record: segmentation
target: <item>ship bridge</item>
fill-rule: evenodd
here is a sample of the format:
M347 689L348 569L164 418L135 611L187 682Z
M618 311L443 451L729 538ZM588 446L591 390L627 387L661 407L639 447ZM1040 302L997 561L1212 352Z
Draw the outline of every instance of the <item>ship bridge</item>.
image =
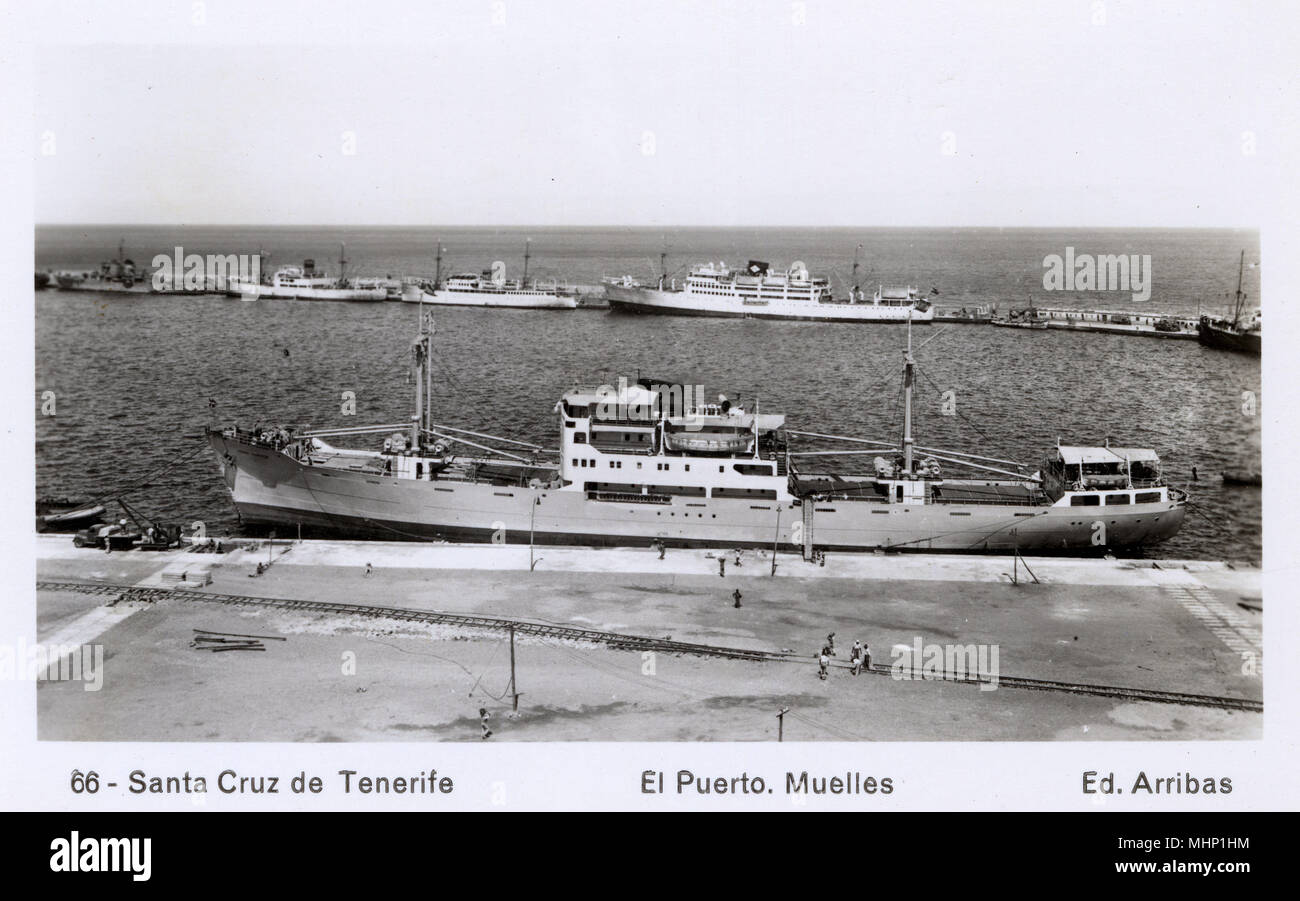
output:
M1049 495L1055 498L1068 491L1152 489L1164 487L1159 456L1153 449L1113 446L1058 446L1056 456L1044 462L1042 469L1043 484Z
M588 491L594 499L685 495L695 497L744 497L769 500L789 498L782 415L750 412L720 397L717 403L696 403L699 387L641 379L633 384L622 378L617 387L577 388L565 393L555 408L561 419L562 476L566 483Z

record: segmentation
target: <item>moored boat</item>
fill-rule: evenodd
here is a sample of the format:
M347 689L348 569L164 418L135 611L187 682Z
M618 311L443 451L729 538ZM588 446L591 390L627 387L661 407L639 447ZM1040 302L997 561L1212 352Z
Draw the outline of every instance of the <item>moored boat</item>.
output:
M1198 324L1198 336L1201 344L1213 348L1257 355L1262 353L1262 312L1257 309L1250 313L1245 306L1247 295L1242 291L1244 270L1244 251L1242 251L1239 263L1239 279L1231 318L1214 318L1202 315Z
M481 307L520 309L572 310L578 308L578 300L572 292L564 289L555 280L543 284L528 278L529 247L526 242L523 275L519 280L507 280L505 262L498 260L493 262L490 268L480 273L461 273L442 280L442 247L439 243L436 272L431 282L424 283L408 283L403 286L401 299L405 302L444 306Z
M869 299L861 287L850 289L847 299L834 298L827 278L811 276L805 264L797 260L784 271L774 272L768 262L751 260L743 271L731 270L723 261L694 267L680 286L664 274L655 285L642 284L630 276L605 281L605 293L612 310L633 313L759 319L828 321L862 323L885 323L928 322L934 320L935 308L912 287L890 288L880 285Z
M152 290L149 272L137 267L133 260L126 257L124 251L124 241L119 241L118 256L113 260L102 262L97 271L63 271L55 274L55 279L61 291L89 291L107 293L149 294Z
M100 521L105 512L105 507L97 502L62 498L38 498L36 502L36 528L38 532L53 531L76 530Z
M232 281L227 291L228 295L244 300L271 299L322 300L375 302L385 300L391 291L387 281L382 283L377 279L353 279L348 276L345 245L340 243L339 276L332 276L317 267L314 259L304 259L302 266L282 266L264 283L255 283Z
M809 554L816 550L1022 551L1082 553L1137 549L1175 535L1184 519L1187 494L1165 483L1155 450L1131 447L1058 445L1037 469L1012 461L914 444L911 409L915 364L909 347L903 371L904 423L902 444L790 430L783 415L733 404L692 402L690 388L647 381L565 391L555 408L559 450L433 422L426 399L431 392L432 327L424 324L415 346L415 413L408 422L328 431L208 429L207 438L220 460L225 482L243 522L389 539L434 539L587 545L670 545L708 547L787 547ZM876 454L875 468L856 475L802 469L806 461ZM371 435L388 435L381 450L354 449L330 444ZM836 443L834 449L793 450L790 440ZM942 465L967 474L943 474Z

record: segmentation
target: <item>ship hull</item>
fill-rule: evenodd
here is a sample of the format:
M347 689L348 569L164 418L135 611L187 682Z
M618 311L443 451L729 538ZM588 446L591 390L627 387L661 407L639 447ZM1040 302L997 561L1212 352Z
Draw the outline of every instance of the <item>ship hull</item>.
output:
M1261 336L1257 333L1236 331L1218 327L1211 323L1203 321L1198 325L1198 338L1201 344L1213 348L1257 355L1261 355Z
M1099 513L1072 507L959 504L896 504L807 498L757 502L753 499L675 496L665 503L631 503L624 500L597 500L580 490L535 488L464 481L399 479L374 473L306 465L269 447L249 445L212 430L208 437L222 464L225 481L243 523L279 527L285 535L299 530L357 537L603 546L647 546L659 540L670 546L728 548L778 548L797 553L811 534L811 546L827 551L901 551L1087 553L1136 548L1162 541L1179 531L1185 506L1173 501ZM1104 524L1100 542L1097 522Z
M106 293L141 294L152 294L152 284L147 280L134 281L129 284L118 281L89 278L59 276L57 280L58 289L62 291Z
M758 302L745 301L739 298L696 295L685 292L607 285L605 290L611 309L626 313L729 318L866 323L915 323L932 321L936 312L932 306L922 310L911 307L866 303L823 303L815 301L774 298Z
M502 290L498 291L451 291L444 289L433 292L424 291L417 288L404 291L401 299L405 302L441 306L522 309L576 309L578 305L575 297L562 297L556 294L546 292Z
M236 287L231 294L243 300L275 299L322 300L368 302L384 301L388 292L382 288L371 289L250 285L245 284Z

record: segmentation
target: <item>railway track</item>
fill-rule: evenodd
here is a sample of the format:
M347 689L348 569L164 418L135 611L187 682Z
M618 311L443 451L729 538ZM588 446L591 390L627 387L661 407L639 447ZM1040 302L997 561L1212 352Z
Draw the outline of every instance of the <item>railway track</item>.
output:
M619 650L649 651L760 662L809 663L811 655L674 641L668 637L641 636L524 620L366 604L225 594L165 587L145 588L100 583L37 581L37 591L68 591L113 598L110 603L130 602L147 603L170 600L268 608L305 613L317 613L504 632L514 630L515 634L596 644ZM982 676L958 676L951 674L926 674L923 681L943 681L976 686L994 684L998 687L1250 712L1263 712L1263 703L1252 699L1000 675L996 680ZM886 664L873 664L868 671L874 675L892 676L894 668Z

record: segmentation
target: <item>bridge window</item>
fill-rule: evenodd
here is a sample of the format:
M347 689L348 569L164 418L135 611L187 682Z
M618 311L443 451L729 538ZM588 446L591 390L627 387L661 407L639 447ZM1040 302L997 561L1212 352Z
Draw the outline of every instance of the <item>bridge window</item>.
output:
M1125 494L1120 494L1118 495L1107 495L1105 498L1106 505L1127 505L1131 503L1131 499L1129 495Z
M585 432L575 431L573 439L575 444L583 444L587 442L587 436Z
M1162 501L1161 492L1142 492L1135 495L1135 503L1141 504L1144 503L1157 503Z
M1083 495L1073 495L1071 498L1071 506L1095 506L1100 505L1100 496L1093 494L1085 494Z

